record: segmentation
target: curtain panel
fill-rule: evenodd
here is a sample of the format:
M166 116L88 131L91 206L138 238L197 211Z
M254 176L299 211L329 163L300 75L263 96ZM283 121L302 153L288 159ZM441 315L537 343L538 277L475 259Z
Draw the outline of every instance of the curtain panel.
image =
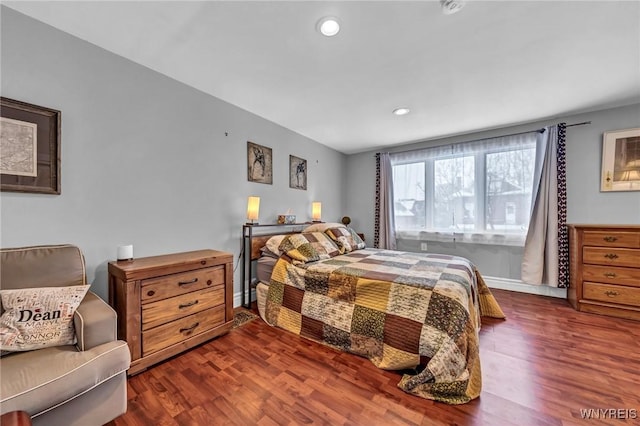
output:
M549 126L538 143L532 203L531 218L524 248L521 272L522 282L538 285L544 284L555 287L567 287L569 279L568 274L569 267L568 234L566 224L566 179L565 146L566 124L562 123L554 126Z
M374 242L374 247L378 248L395 250L397 246L396 242L396 238L394 214L394 199L391 163L389 159L389 153L376 153L376 186L375 209Z
M558 281L557 286L561 288L569 288L569 244L567 222L567 203L566 180L566 123L559 123L557 126L558 140L557 153L558 181L557 183L558 187L557 191L558 195L558 250L559 264Z
M374 247L379 249L380 233L380 215L381 193L380 159L380 153L375 154L376 171L375 194L374 219Z

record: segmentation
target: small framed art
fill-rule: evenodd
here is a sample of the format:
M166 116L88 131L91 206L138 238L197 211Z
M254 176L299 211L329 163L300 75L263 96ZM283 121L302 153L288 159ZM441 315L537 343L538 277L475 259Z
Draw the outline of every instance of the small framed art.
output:
M2 97L0 97L0 191L60 194L60 148L61 126L61 112L56 110Z
M248 176L248 181L267 184L272 184L272 149L268 147L256 144L249 141L247 143L247 154Z
M307 160L291 155L289 157L289 184L290 188L305 190L307 189Z
M640 128L621 130L605 132L603 138L601 181L601 191L640 191Z

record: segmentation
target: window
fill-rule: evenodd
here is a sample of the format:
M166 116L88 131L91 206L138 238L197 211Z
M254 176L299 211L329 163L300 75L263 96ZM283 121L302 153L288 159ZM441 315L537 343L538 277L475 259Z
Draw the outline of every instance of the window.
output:
M534 171L536 159L536 138L537 132L527 134L402 153L391 154L393 170L394 210L396 232L400 237L411 238L465 241L498 244L523 244L528 229L531 206Z

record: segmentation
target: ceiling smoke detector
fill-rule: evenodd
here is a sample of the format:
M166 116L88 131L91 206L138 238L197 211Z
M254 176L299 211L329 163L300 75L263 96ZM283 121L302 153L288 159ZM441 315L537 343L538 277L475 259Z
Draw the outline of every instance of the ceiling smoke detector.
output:
M448 15L453 14L461 10L464 6L465 1L461 0L440 0L440 2L443 14Z

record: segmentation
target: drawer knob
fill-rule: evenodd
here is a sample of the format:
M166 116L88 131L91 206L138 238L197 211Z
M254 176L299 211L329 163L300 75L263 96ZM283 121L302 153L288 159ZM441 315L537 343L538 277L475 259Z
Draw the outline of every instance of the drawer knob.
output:
M189 327L185 328L181 328L180 331L182 333L191 334L199 324L199 322L196 322L196 323Z
M616 273L608 272L607 272L603 274L606 277L611 278L615 278L617 276Z
M604 257L612 260L618 258L619 256L617 254L613 253L607 253L609 254L605 254Z
M150 297L154 295L155 295L155 291L151 290L147 292L147 295Z
M610 291L606 291L605 294L610 297L614 297L620 294L618 293L620 292L614 291L608 290Z
M198 300L196 300L185 304L181 304L179 305L179 309L182 309L193 306L197 304L198 304Z
M195 283L198 281L198 278L195 278L189 281L181 281L177 283L179 284L177 285L182 286Z
M618 238L614 236L607 236L603 237L603 240L607 242L613 242L617 241Z
M206 261L204 260L203 259L200 263L202 264L200 265L206 265Z
M212 280L208 279L210 280L207 280L207 285L211 285L212 284Z

